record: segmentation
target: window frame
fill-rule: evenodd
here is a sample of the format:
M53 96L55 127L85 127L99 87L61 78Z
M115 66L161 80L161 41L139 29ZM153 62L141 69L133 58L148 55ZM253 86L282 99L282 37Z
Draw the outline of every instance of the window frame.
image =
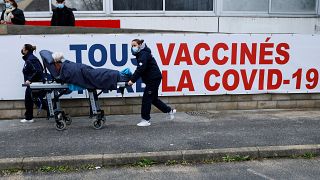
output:
M108 0L102 0L103 4L103 10L99 11L73 11L74 15L77 17L89 17L102 16L106 16L107 12L107 5L106 5ZM24 11L24 13L25 17L30 18L37 18L41 17L46 18L51 17L53 13L51 3L56 0L48 0L49 2L49 11L43 11L39 12L33 11Z
M278 12L280 11L272 11L272 1L274 0L269 0L269 14L272 15L294 15L292 16L297 15L316 15L317 13L317 8L319 5L319 0L316 0L316 3L315 8L313 12L312 11L292 12L287 11L289 12L282 11Z
M140 14L144 15L149 14L157 14L157 15L165 13L164 12L165 3L164 5L165 0L162 0L163 6L162 10L141 10L137 11L119 10L114 10L113 7L113 0L109 0L109 3L110 1L110 10L111 14L115 14L119 15L124 14L128 15L132 14L132 16L138 15ZM107 1L108 1L108 0L105 0Z
M166 1L168 0L163 0L164 2L164 10L165 14L191 14L193 16L197 14L205 15L204 14L210 15L214 15L218 14L216 12L217 7L216 9L216 4L217 0L211 0L213 5L213 9L212 10L204 11L195 11L197 10L192 11L188 10L190 11L170 11L165 9L165 1Z
M221 15L224 16L263 16L261 17L265 16L269 16L270 0L268 0L269 6L267 11L224 11L223 8L223 0L216 0L219 1L220 17Z
M223 0L213 0L213 11L165 11L166 0L162 0L163 4L162 10L153 10L147 11L149 10L135 11L113 11L113 0L102 0L103 4L103 11L74 11L75 17L121 17L125 16L130 17L136 16L164 17L168 16L172 17L176 16L177 17L196 17L200 16L215 17L226 16L224 17L233 16L246 17L250 16L259 17L315 17L320 15L320 0L316 0L316 5L314 11L302 12L282 12L272 11L272 0L268 0L269 2L269 8L267 12L261 11L223 11ZM24 11L25 16L28 18L47 18L52 16L52 11L51 2L56 0L48 0L49 4L49 11Z
M47 11L27 11L23 10L25 17L29 18L30 17L34 18L45 17L51 17L52 13L52 9L50 4L51 2L51 0L48 0L49 10Z
M211 11L166 11L165 8L166 3L165 5L166 0L163 0L163 9L161 10L155 10L131 11L123 11L113 10L113 0L110 0L110 11L112 16L147 16L145 15L152 16L160 16L158 15L165 16L178 16L176 17L183 16L185 17L190 16L217 16L216 9L216 4L217 0L212 0L213 2L213 10Z

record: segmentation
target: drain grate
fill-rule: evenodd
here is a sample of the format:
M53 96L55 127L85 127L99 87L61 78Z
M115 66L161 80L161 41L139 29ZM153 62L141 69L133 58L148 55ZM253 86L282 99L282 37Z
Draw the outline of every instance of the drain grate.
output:
M187 112L185 113L191 116L206 116L212 114L206 111L189 111L191 112Z
M215 118L219 118L224 116L224 114L220 112L216 112L200 111L189 111L191 112L187 112L185 113L191 116L194 116L207 118L210 119Z

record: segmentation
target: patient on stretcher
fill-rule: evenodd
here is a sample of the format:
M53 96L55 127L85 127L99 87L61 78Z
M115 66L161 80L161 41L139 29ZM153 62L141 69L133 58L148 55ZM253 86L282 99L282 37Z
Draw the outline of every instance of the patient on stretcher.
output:
M52 53L49 51L44 50L39 53L45 59L51 61L50 65L54 65L55 73L54 71L55 76L59 78L62 82L75 85L81 87L85 89L99 89L105 92L112 90L117 90L117 82L128 82L132 74L130 70L126 69L120 72L120 71L104 68L94 68L85 64L75 63L65 59L64 58L62 53ZM51 55L51 57L47 56Z

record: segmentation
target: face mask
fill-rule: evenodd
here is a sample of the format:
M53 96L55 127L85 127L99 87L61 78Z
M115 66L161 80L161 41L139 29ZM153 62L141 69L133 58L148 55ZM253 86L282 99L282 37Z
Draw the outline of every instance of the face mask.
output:
M11 3L5 3L5 7L8 9L12 8L12 7Z
M132 47L131 50L132 54L135 55L139 52L139 48L137 47Z
M24 56L25 55L23 49L21 49L21 54Z
M64 8L64 4L57 4L57 8L61 8L60 9Z

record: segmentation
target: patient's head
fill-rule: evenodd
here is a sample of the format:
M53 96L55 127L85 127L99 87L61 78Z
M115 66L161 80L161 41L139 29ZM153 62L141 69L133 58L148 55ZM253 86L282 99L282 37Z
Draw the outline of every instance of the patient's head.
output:
M54 52L52 55L52 57L55 63L59 63L64 62L64 57L62 52Z

